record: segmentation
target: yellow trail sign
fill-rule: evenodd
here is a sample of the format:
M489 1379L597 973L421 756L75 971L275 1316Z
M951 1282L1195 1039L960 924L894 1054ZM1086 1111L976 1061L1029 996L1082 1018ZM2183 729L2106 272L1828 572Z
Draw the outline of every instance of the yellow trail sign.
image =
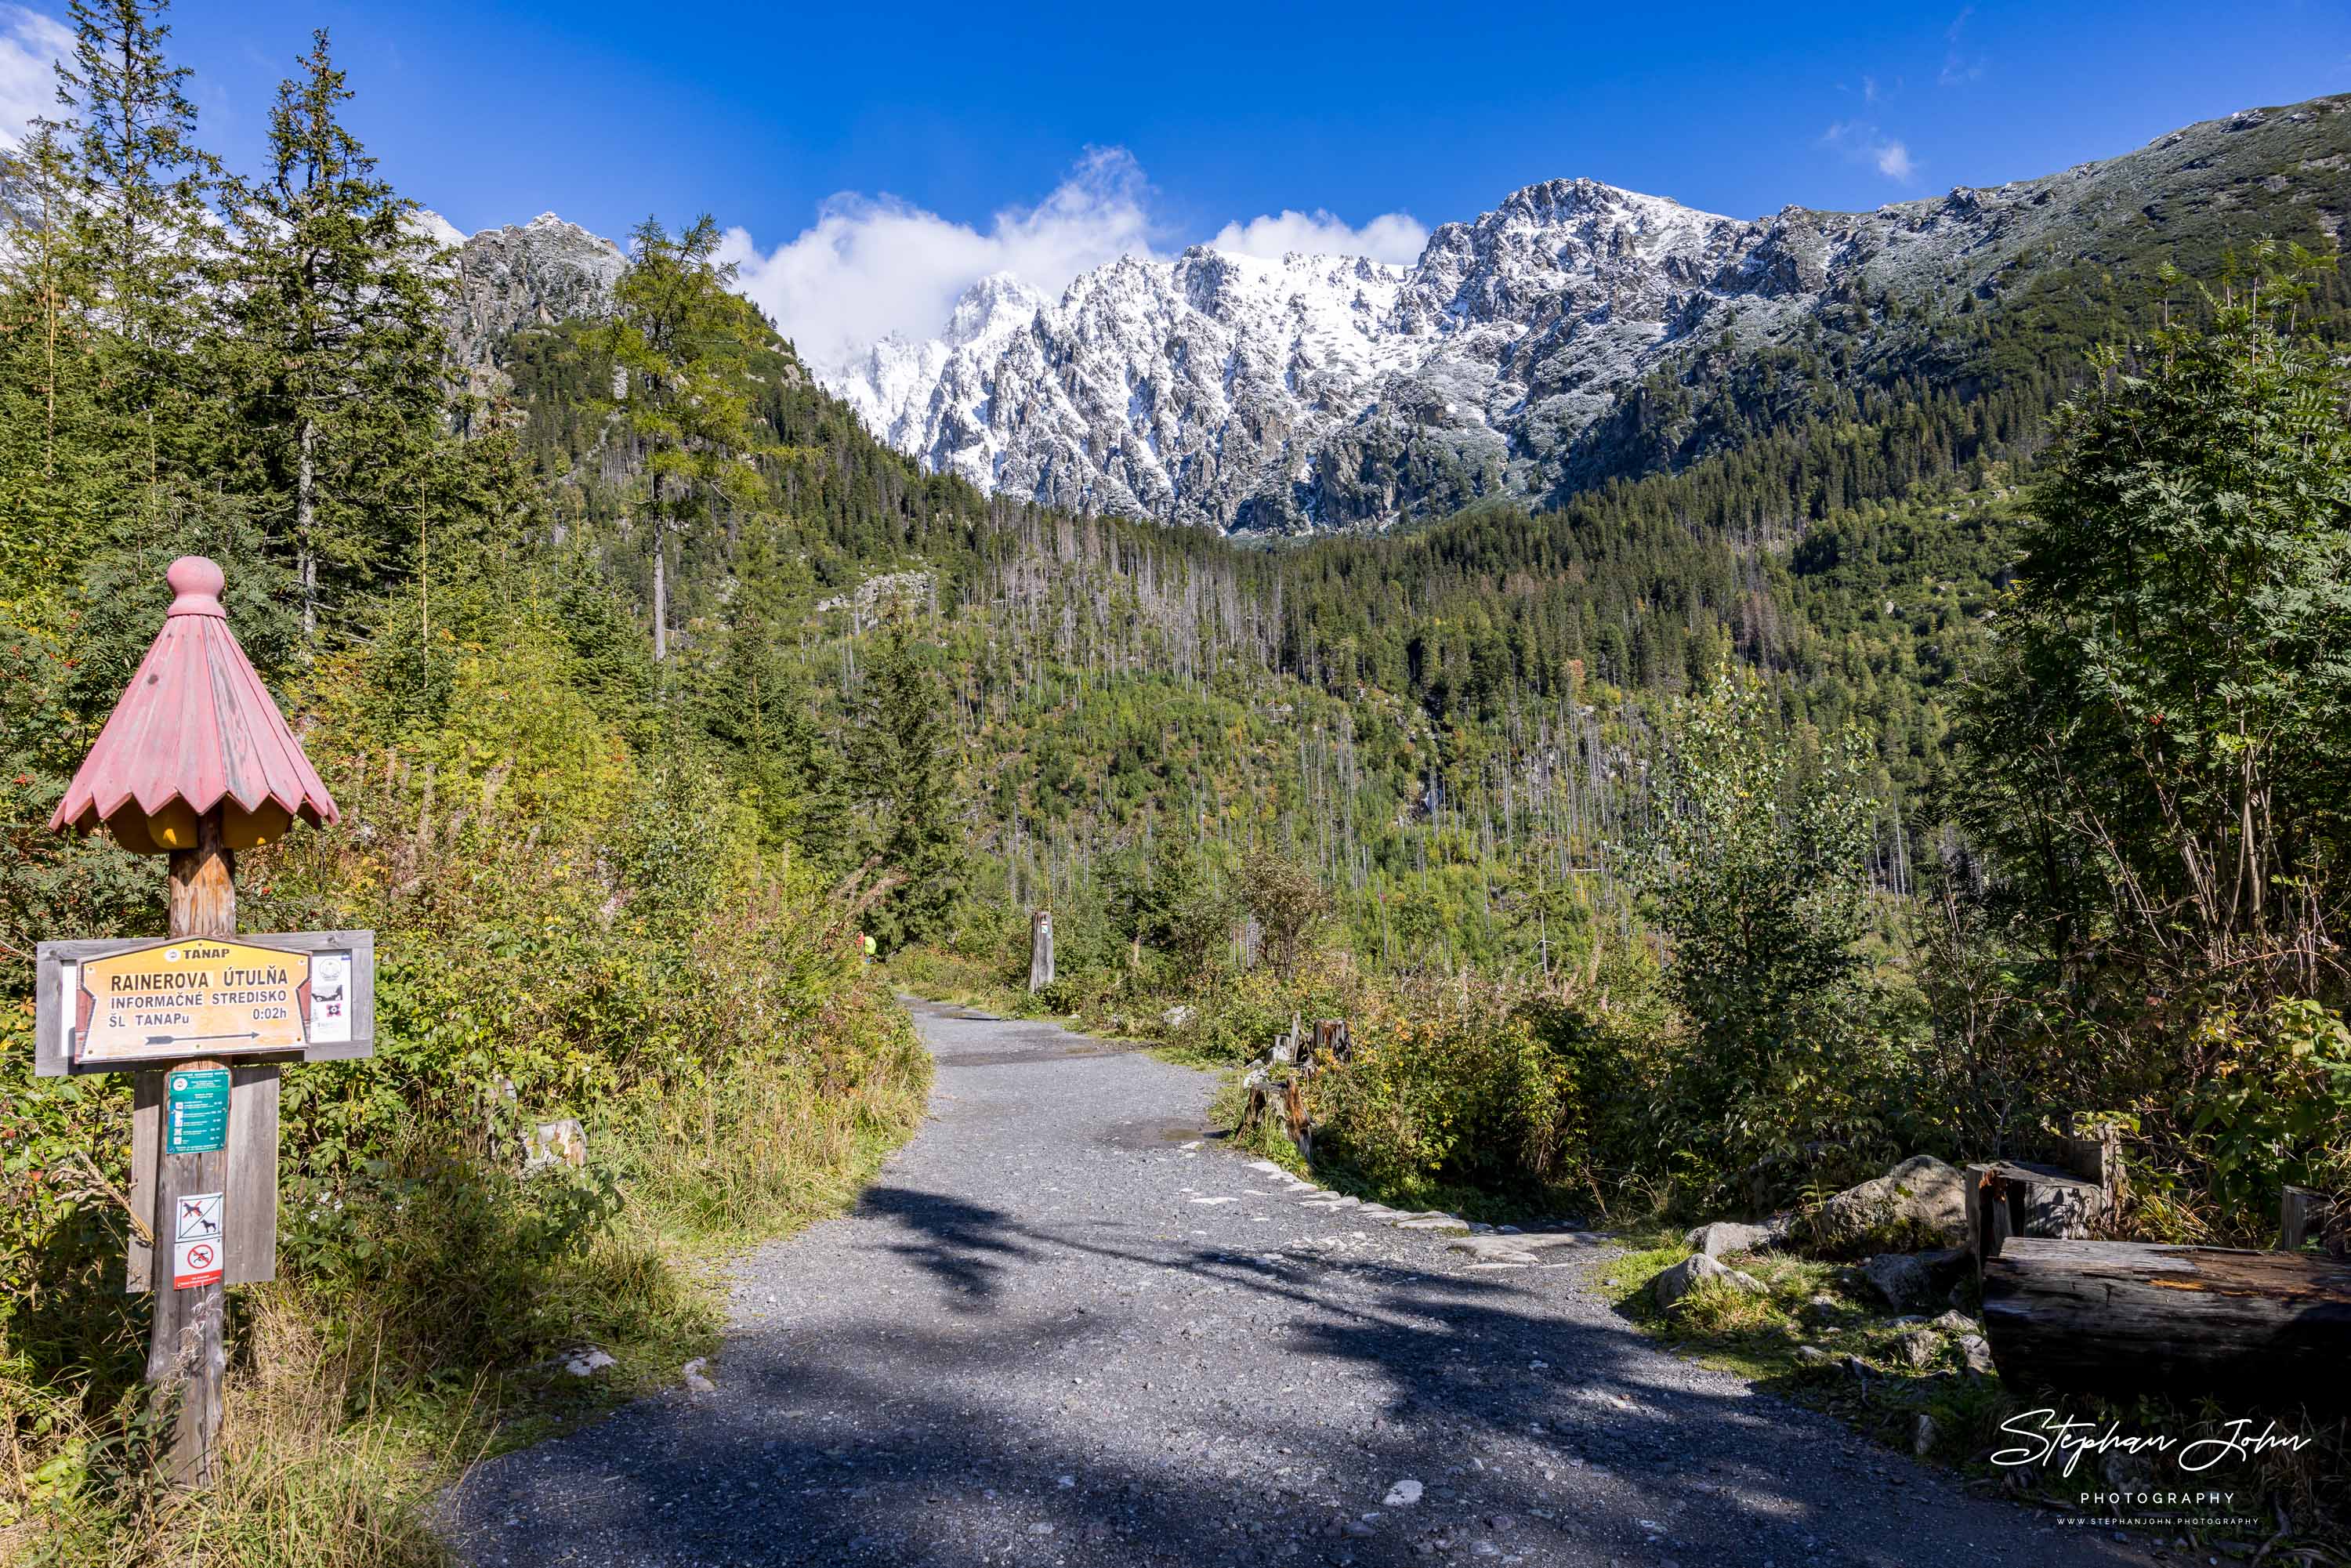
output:
M77 1063L126 1061L199 1055L297 1051L305 1046L305 1019L310 1007L311 954L257 946L228 939L179 938L80 962L72 1056Z

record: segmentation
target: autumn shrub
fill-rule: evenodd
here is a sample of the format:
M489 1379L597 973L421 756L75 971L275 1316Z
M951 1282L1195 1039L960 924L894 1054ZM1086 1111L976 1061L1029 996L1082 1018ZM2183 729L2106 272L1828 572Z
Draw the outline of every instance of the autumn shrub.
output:
M696 1258L774 1235L838 1207L919 1119L930 1067L877 973L866 968L858 925L876 880L825 873L767 848L747 810L693 748L653 745L593 703L576 653L524 620L487 614L450 660L429 710L390 724L370 695L400 676L384 647L322 661L303 695L308 748L343 808L342 822L240 858L240 919L247 930L366 926L377 931L376 1051L371 1060L291 1067L283 1077L279 1279L231 1291L230 1442L249 1470L219 1506L189 1507L147 1490L141 1369L146 1307L120 1289L126 1226L128 1080L33 1080L23 967L0 1020L0 1177L13 1201L0 1219L0 1416L13 1416L0 1519L44 1521L43 1537L75 1560L432 1561L414 1508L425 1484L516 1412L557 1413L662 1377L715 1337L722 1317ZM533 1125L575 1116L588 1131L587 1165L526 1169ZM614 1373L588 1385L550 1369L585 1343L616 1357ZM297 1410L272 1360L291 1344L318 1388ZM319 1529L340 1532L340 1555L304 1555ZM153 862L128 862L124 877L157 876Z

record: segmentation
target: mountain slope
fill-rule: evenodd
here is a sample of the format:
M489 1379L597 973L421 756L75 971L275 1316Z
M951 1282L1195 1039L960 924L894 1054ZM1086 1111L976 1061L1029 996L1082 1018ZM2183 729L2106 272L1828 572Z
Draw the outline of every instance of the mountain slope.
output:
M1841 392L1917 378L1971 396L2001 377L2009 339L2040 336L2052 298L2148 276L2166 255L2205 271L2223 243L2269 233L2314 244L2333 240L2351 206L2351 99L2336 98L2193 125L2129 154L2027 181L1846 214L1790 207L1769 218L1736 221L1582 179L1531 185L1477 220L1440 226L1411 269L1343 257L1290 256L1275 264L1194 247L1168 263L1127 257L1081 277L1054 302L998 277L974 287L947 333L929 343L886 342L826 380L883 437L932 468L1041 504L1248 532L1387 526L1501 494L1544 500L1612 477L1674 469L1800 413L1833 410Z

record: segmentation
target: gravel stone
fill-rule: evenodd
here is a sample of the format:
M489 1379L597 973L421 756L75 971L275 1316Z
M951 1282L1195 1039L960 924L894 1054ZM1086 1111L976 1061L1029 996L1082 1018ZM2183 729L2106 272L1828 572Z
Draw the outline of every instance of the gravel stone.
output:
M706 1568L782 1565L1246 1568L1263 1563L1390 1565L1471 1552L1487 1536L1527 1564L1902 1563L1907 1568L2144 1563L2140 1552L1989 1498L1722 1373L1684 1362L1625 1322L1595 1285L1611 1249L1590 1236L1507 1239L1562 1241L1539 1266L1485 1272L1449 1237L1310 1208L1221 1146L1206 1121L1216 1077L1042 1024L909 1003L939 1068L929 1122L883 1166L854 1210L743 1260L716 1395L674 1387L578 1431L479 1463L441 1500L438 1526L457 1557L485 1568ZM1388 1514L1374 1507L1405 1477L1426 1482L1420 1500Z

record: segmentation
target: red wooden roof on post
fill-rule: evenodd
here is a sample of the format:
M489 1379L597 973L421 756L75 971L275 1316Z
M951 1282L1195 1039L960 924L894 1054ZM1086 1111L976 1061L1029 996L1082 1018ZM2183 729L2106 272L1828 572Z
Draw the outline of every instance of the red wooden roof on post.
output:
M90 831L105 820L130 849L143 849L152 823L153 850L178 848L166 824L184 810L199 817L219 806L227 820L252 824L255 842L275 838L297 816L317 826L338 821L340 810L228 627L220 597L225 576L210 559L184 556L172 562L165 575L176 596L156 638L49 821L52 829Z

